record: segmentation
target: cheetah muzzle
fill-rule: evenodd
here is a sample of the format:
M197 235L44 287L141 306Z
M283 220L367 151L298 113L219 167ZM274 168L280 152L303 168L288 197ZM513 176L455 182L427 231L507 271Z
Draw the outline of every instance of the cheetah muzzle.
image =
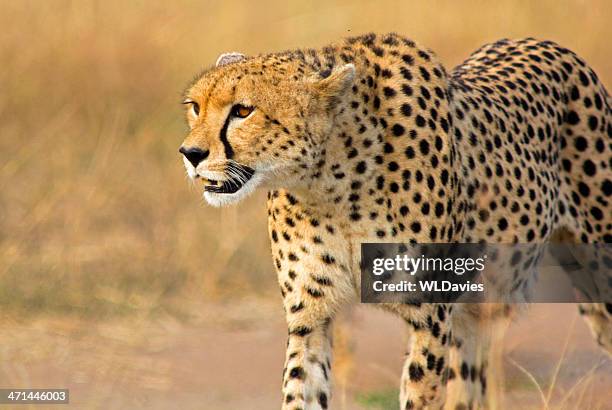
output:
M234 194L244 187L254 175L255 170L245 165L230 163L227 166L226 172L229 177L229 179L221 181L210 179L204 179L204 191L217 194Z

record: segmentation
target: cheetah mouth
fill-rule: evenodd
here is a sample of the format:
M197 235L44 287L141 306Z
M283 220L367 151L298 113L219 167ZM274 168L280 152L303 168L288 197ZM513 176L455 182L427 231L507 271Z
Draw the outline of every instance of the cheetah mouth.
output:
M218 194L234 194L244 187L245 184L253 177L255 170L245 165L240 164L230 163L225 170L229 178L224 180L203 179L205 192L208 192Z

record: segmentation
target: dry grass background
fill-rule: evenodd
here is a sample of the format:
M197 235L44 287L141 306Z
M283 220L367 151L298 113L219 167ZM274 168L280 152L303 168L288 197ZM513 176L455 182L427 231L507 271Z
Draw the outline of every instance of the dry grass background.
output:
M268 248L263 194L256 195L237 207L219 210L203 206L199 191L188 184L177 150L186 130L180 105L182 89L200 69L211 64L221 52L236 50L253 53L308 46L319 46L343 36L372 31L398 31L434 49L450 70L481 44L501 38L532 36L554 40L578 52L593 66L610 90L612 82L612 56L610 50L612 7L608 0L575 1L360 1L242 2L220 1L1 1L0 6L0 295L0 311L5 318L67 316L100 320L129 315L191 317L197 304L252 294L262 299L278 298Z

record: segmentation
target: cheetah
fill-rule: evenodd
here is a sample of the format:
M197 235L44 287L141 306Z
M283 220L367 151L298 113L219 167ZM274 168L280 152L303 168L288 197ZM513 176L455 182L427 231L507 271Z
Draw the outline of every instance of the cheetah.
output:
M349 38L319 49L303 49L253 56L233 52L223 54L187 88L184 101L189 132L180 149L188 176L203 183L203 199L213 207L236 203L258 188L268 189L267 209L270 242L288 326L288 339L282 381L282 409L326 409L330 406L332 358L331 327L338 310L358 299L360 286L360 244L368 242L431 243L447 242L544 243L561 228L571 234L572 241L584 243L612 243L612 121L610 96L592 69L575 53L552 42L532 39L498 41L480 48L449 74L430 50L398 34L370 34ZM383 308L401 316L412 332L401 378L400 409L445 408L475 408L483 406L487 382L487 337L478 337L483 315L481 305L436 303L410 304L383 304ZM581 308L605 348L610 349L612 304L592 304Z

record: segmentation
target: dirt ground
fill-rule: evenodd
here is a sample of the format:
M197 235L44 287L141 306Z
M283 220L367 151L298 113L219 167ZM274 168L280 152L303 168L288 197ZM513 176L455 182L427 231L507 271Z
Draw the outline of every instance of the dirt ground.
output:
M71 405L66 407L84 409L264 409L277 408L286 334L280 305L246 301L230 306L213 305L202 307L202 316L184 323L170 317L100 323L63 319L38 319L33 322L20 322L4 319L0 336L0 383L1 387L69 388ZM573 305L552 305L534 305L510 328L504 341L504 370L506 377L503 407L510 409L543 408L537 383L546 397L550 383L555 379L550 408L612 409L612 362L599 350ZM385 409L393 406L406 338L404 326L392 316L373 308L357 307L341 328L339 343L345 351L335 362L336 387L332 408L359 409Z

